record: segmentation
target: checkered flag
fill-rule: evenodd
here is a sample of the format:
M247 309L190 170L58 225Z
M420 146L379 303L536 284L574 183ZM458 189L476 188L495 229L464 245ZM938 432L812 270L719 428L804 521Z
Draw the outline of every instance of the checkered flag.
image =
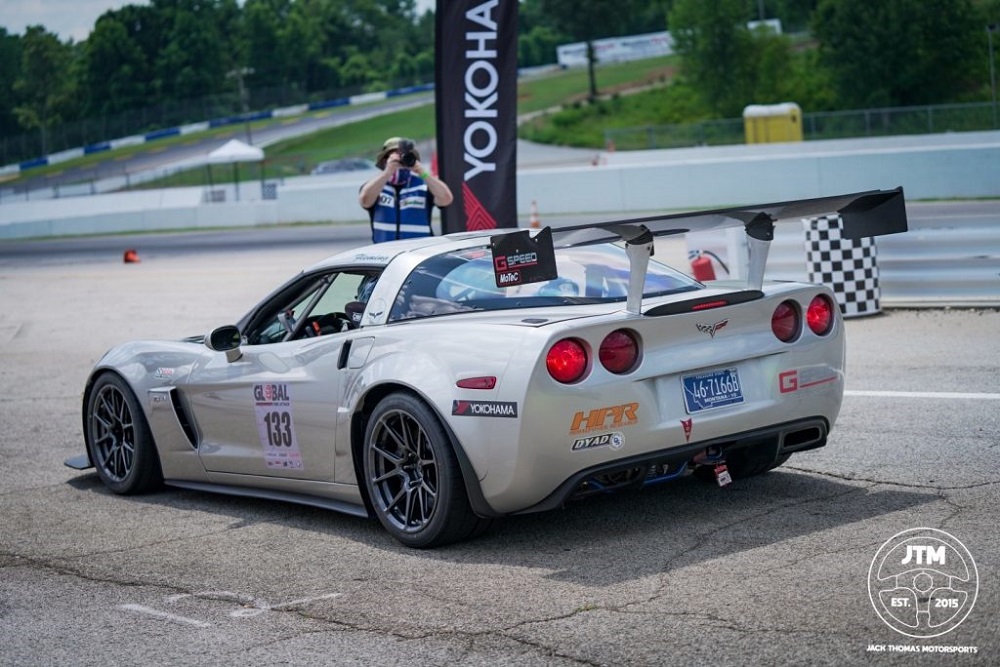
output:
M843 239L842 234L842 222L840 216L825 216L804 220L806 231L807 266L810 282L824 284L834 291L837 302L844 317L867 315L880 312L880 293L877 260L877 248L873 237L864 237L857 240Z

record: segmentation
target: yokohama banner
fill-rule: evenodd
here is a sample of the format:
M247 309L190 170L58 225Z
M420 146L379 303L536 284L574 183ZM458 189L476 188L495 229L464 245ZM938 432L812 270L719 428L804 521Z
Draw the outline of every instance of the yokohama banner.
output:
M438 166L441 178L448 184L455 197L454 204L441 210L443 233L517 226L516 177L516 128L518 0L438 0L436 12L436 77L435 88L437 123Z

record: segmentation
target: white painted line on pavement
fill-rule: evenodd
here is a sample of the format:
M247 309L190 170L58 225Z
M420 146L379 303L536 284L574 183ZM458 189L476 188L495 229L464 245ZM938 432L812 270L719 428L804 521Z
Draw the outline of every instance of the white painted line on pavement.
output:
M160 611L155 609L136 604L126 604L119 607L125 610L139 612L159 618L183 624L191 625L204 628L211 627L210 623Z
M904 398L960 399L983 400L1000 400L1000 393L969 393L947 392L920 392L886 391L846 390L843 395L848 396Z

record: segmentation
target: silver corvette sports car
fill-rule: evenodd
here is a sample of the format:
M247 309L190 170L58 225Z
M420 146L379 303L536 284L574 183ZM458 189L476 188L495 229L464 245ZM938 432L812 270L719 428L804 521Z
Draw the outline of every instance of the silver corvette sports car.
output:
M411 547L431 547L476 536L502 515L547 510L590 495L641 487L693 473L721 484L778 467L794 453L823 446L839 412L844 388L845 331L831 291L822 285L762 281L773 224L839 211L847 238L906 231L903 191L895 190L540 230L492 230L386 243L345 252L308 268L274 291L235 324L181 341L137 341L113 348L96 364L82 395L86 453L65 463L77 469L93 468L115 494L141 493L162 485L298 502L376 518L398 541ZM750 252L748 281L700 283L652 258L657 236L735 226L746 228Z

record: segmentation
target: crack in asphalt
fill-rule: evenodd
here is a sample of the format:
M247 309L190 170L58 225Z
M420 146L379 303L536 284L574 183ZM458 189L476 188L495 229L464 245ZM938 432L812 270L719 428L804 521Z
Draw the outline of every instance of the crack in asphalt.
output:
M953 486L944 486L933 484L907 483L889 481L871 478L861 477L821 471L786 465L782 469L812 474L819 476L847 481L851 481L904 488L936 490L940 491L963 490L982 488L1000 484L1000 479L992 480L973 484Z
M370 621L366 624L346 622L302 611L298 615L315 621L331 623L356 632L363 632L381 636L388 636L404 642L414 642L434 638L442 638L446 639L457 638L466 640L465 654L470 655L475 649L475 640L482 638L495 638L510 641L529 648L548 657L560 658L582 665L600 667L607 663L597 662L561 652L552 647L540 642L510 634L519 628L537 624L544 624L568 619L582 613L603 608L591 607L584 609L577 609L569 613L517 622L511 625L495 629L481 631L453 630L429 630L408 634L400 631L381 627ZM445 664L454 664L453 660Z
M0 558L9 558L12 562L0 564L0 570L11 567L29 567L94 583L115 585L126 588L150 588L169 592L174 596L188 597L199 600L241 605L245 608L296 615L304 619L327 624L334 627L321 630L303 630L294 636L335 631L365 632L380 636L388 636L404 641L419 641L430 638L469 638L471 642L480 637L494 637L511 641L541 652L546 656L555 657L583 665L596 667L605 664L562 653L545 644L509 634L520 627L564 620L599 607L590 607L565 614L522 621L505 627L477 632L458 630L443 631L430 629L408 633L380 626L374 622L357 623L318 614L294 607L289 607L289 603L263 607L257 606L259 601L249 596L223 592L193 592L183 587L155 582L96 576L81 571L66 564L43 560L5 551L0 551ZM78 558L111 553L121 553L135 548L89 553ZM288 639L284 638L248 647L248 650L262 646L277 644Z

